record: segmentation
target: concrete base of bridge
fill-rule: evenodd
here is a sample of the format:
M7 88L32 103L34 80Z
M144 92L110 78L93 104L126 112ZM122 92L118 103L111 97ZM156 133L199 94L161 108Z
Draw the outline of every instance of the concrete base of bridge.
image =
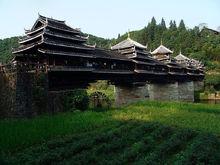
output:
M194 84L194 91L200 91L204 89L204 82L202 81L195 81L193 82Z
M141 86L120 86L118 85L114 87L115 93L115 106L120 106L126 104L133 103L131 102L136 102L141 100L145 100L149 99L148 86L149 85Z
M16 82L16 86L15 93L16 91L15 100L15 106L13 115L17 117L31 117L48 111L48 83L47 74L41 73L43 74L39 74L24 72L17 72Z
M17 74L16 85L15 108L15 116L19 117L28 116L26 117L32 116L32 108L33 90L33 74L24 72L18 72Z
M192 81L188 82L178 82L178 93L179 91L178 96L179 97L178 100L181 101L194 102L194 82Z
M168 101L179 101L190 102L194 102L194 94L195 90L202 89L204 83L200 82L196 82L190 81L188 82L182 82L166 83L162 84L162 83L147 84L144 86L134 86L130 87L120 86L115 86L115 105L118 106L125 104L130 104L128 103L136 102L142 100L146 100L151 99L149 100Z
M148 87L150 98L150 100L170 100L174 101L178 100L178 82L174 82L176 83L168 83L163 84L159 83L149 84Z

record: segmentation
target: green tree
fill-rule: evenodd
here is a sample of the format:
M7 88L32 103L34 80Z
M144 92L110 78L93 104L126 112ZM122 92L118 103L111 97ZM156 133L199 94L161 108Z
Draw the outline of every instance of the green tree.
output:
M162 17L161 21L160 26L163 31L166 30L166 24L164 19Z
M183 31L187 30L186 29L184 21L181 19L180 23L178 27L178 30Z

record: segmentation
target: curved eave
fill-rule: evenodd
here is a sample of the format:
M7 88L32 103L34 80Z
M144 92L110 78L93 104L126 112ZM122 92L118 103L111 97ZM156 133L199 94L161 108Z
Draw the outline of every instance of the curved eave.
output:
M188 75L185 73L173 72L168 72L168 74L173 75L184 76Z
M63 29L65 28L60 28L56 26L51 25L47 25L47 27L58 30L63 31L64 31L75 34L79 34L82 32L72 29L74 30Z
M187 73L187 75L192 76L204 76L204 74L197 73L199 74L195 73Z
M30 35L39 31L45 28L45 25L41 27L34 30L26 31L25 34Z
M140 49L146 49L148 48L144 46L132 45Z
M111 49L113 51L125 51L131 49L134 51L135 49L134 45L130 45L128 46L121 47L115 48L114 47L116 46L112 46Z
M154 74L159 75L168 75L168 73L166 72L154 72Z
M45 20L44 20L39 17L35 22L31 29L31 31L33 31L38 23L41 22L39 23L45 24Z
M133 71L121 70L95 70L92 72L96 73L100 73L113 74L134 74L134 72Z
M94 48L88 47L89 48L84 47L80 47L76 46L67 45L59 43L53 43L45 41L44 40L44 44L56 46L60 47L64 47L76 49L85 50L94 50Z
M88 36L83 36L77 35L75 36L86 40L90 39L89 38L89 34Z
M28 42L35 39L39 37L43 37L42 36L44 33L43 32L33 37L27 38L23 40L19 41L19 44L25 44L23 43Z
M103 59L114 60L121 61L132 62L128 59L119 58L113 57L108 57L102 56L104 57L100 56L96 56L95 58L99 59Z
M168 75L168 73L164 72L160 72L156 71L158 72L153 71L141 70L137 69L133 71L135 71L135 73L140 74L146 74L150 75L148 74L153 75L162 75L160 76L164 75Z
M146 47L143 47L132 44L128 45L119 47L120 46L116 45L110 48L113 50L120 50L132 48L136 48L134 47L141 49L146 49Z
M144 74L154 74L154 72L153 71L149 71L145 70L135 69L134 71L135 73Z
M31 49L38 45L42 44L43 42L42 41L31 45L24 48L20 47L22 48L18 48L18 50L16 50L11 53L16 54L17 54Z
M52 55L50 54L54 55L67 56L83 57L88 58L94 58L94 55L86 55L74 53L69 53L61 52L57 52L47 51L42 49L38 49L39 52L43 54L45 54Z
M44 50L39 48L38 51L43 54L52 55L66 56L79 57L89 58L98 59L103 59L114 60L118 60L122 61L131 62L129 59L125 59L113 57L109 56L109 57L102 56L98 56L94 54L89 54L89 55L78 53L72 53L62 52L50 51Z
M124 50L119 50L118 52L124 55L127 54L134 54L136 52L133 50L126 50L128 51Z
M194 68L190 68L188 67L185 69L192 71L196 71L198 69Z
M69 37L61 35L56 34L52 34L48 32L45 32L46 35L54 36L58 38L61 38L75 41L85 42L88 40L81 38L76 38L78 37L72 38L74 37Z
M137 64L149 65L154 66L157 64L153 63L144 62L131 59L133 60L131 61Z
M183 69L183 67L179 66L168 65L166 65L170 68Z

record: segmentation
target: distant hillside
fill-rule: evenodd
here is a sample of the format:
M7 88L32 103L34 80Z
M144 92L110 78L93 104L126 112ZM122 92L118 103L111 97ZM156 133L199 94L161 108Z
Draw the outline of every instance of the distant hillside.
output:
M111 44L111 40L110 39L106 39L92 35L89 35L88 44L95 45L98 47L104 48L108 49L110 44Z
M0 38L0 63L6 63L10 61L13 57L12 52L12 48L14 48L18 47L18 37L10 37L12 38L8 38L1 40Z
M206 79L207 82L212 82L212 83L208 83L212 88L220 90L219 88L220 80L219 74L215 74L220 72L220 35L216 35L216 34L206 30L200 31L198 26L191 29L186 28L183 19L178 26L175 21L170 21L169 26L166 25L164 20L162 19L160 23L157 23L153 16L151 21L142 29L135 31L130 32L130 37L140 43L148 46L148 51L153 50L159 46L162 40L164 45L174 51L174 55L176 55L181 51L185 55L202 61L205 65L208 72L210 76L209 77L215 77L215 83L217 86L213 84L213 79L209 81L209 78ZM6 63L13 58L11 51L12 47L18 47L18 42L17 44L18 38L16 37L12 37L4 40L0 40L0 62ZM122 35L118 34L118 38L108 39L101 38L96 36L90 35L88 42L90 44L98 46L96 47L109 48L113 45L127 38L128 34L127 33Z

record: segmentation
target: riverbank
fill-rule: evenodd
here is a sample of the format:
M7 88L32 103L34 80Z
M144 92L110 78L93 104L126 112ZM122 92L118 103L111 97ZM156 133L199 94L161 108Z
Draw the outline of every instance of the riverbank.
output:
M205 93L200 93L200 100L220 100L220 91L217 91L213 93L209 93L203 92Z

